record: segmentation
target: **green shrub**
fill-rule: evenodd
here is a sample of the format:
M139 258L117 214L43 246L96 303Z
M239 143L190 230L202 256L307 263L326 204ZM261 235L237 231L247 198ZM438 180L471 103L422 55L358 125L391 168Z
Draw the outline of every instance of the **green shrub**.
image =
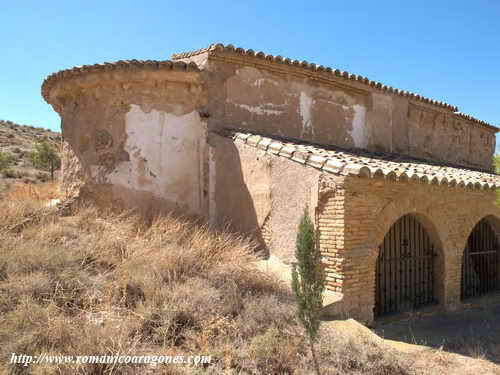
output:
M15 159L15 158L11 153L5 152L0 151L0 171L4 170L11 166L14 163Z
M45 170L50 171L52 181L54 177L54 171L60 168L61 164L60 158L55 149L47 142L43 141L35 145L35 151L32 152L30 156L32 164L37 168Z

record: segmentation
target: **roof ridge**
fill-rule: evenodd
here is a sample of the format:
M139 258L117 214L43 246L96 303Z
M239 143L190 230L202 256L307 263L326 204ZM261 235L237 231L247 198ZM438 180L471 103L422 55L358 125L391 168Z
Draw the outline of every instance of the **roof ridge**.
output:
M113 62L107 62L88 65L84 65L58 71L47 76L44 80L42 86L42 95L48 103L48 94L53 85L58 81L64 78L72 77L82 75L88 73L106 71L119 70L149 67L147 68L160 70L160 69L180 71L199 71L198 66L193 62L186 63L181 61L163 60L141 60L133 59L129 60L120 60Z
M213 43L207 47L196 50L172 54L171 59L178 60L192 57L203 53L207 53L211 54L219 52L226 53L234 53L243 56L264 60L272 63L293 66L305 70L321 73L329 74L335 77L358 82L382 91L401 96L406 97L445 109L450 111L456 116L481 125L492 128L498 131L498 127L476 118L470 115L459 112L458 107L442 101L431 99L415 93L385 85L380 82L371 80L366 77L339 70L305 61L294 60L277 55L267 54L261 51L256 52L252 49L246 49L229 44L225 45L221 43Z
M500 128L489 123L485 121L479 119L468 114L460 112L456 111L458 112L454 112L454 115L458 117L463 118L470 121L489 127L496 129L497 131L500 130Z
M420 162L415 158L408 157L400 160L387 160L365 151L357 154L351 150L345 150L341 148L330 147L294 139L287 139L277 136L269 136L236 129L223 129L214 133L224 136L274 155L288 158L294 161L329 173L371 178L379 176L391 180L414 180L429 184L444 185L451 187L465 187L479 189L494 189L500 186L500 176L495 173L459 166L454 166L424 161Z

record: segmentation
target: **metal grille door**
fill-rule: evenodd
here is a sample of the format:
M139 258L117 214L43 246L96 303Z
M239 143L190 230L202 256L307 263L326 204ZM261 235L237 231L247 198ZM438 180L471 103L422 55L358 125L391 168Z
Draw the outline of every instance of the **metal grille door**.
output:
M462 272L461 295L462 299L481 295L498 289L498 251L499 247L496 235L486 219L482 219L475 227L469 237L464 253L462 265Z
M405 215L394 224L386 235L382 244L379 248L379 254L376 266L376 295L375 316L381 316L389 313L406 311L435 302L434 295L434 246L425 229L414 215Z

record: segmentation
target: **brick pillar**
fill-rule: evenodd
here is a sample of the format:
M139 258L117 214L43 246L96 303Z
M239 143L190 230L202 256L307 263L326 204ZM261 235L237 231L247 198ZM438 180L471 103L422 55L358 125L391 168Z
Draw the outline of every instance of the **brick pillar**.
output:
M342 186L329 181L321 181L319 186L318 203L316 215L316 229L318 233L318 243L322 256L322 261L325 266L326 276L326 289L331 292L342 293L343 279L344 277L342 272L344 247L344 192Z
M367 324L372 324L374 320L373 310L375 305L375 285L376 249L369 249L365 247L360 247L356 248L351 248L347 250L343 269L344 273L343 294L343 300L344 308L348 316Z
M461 302L461 268L462 264L463 250L458 251L455 249L448 251L445 250L445 255L444 280L443 284L444 286L443 301L440 301L446 309L454 310Z

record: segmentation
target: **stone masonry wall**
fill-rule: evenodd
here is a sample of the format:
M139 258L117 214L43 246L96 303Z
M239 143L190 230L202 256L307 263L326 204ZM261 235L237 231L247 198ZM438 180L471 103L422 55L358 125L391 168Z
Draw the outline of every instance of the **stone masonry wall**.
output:
M85 183L85 175L80 162L70 146L67 142L63 141L62 146L62 155L61 159L62 163L61 183L60 188L62 195L64 199L70 198L79 195L80 189Z

